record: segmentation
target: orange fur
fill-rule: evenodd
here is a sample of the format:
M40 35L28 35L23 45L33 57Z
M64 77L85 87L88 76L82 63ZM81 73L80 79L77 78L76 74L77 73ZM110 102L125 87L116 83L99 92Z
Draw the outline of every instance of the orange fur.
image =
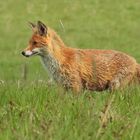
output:
M29 50L31 51L37 48L41 49L39 54L41 57L43 62L47 68L49 73L57 83L66 89L71 89L77 92L82 91L80 90L86 89L95 91L102 91L107 89L112 90L125 87L127 85L133 80L136 75L140 81L140 65L138 64L137 63L135 59L128 55L124 53L113 50L107 50L85 49L78 49L67 47L58 35L57 35L55 31L50 28L47 27L47 34L45 34L45 36L40 35L36 30L33 34L32 38L29 42L29 47L24 51Z

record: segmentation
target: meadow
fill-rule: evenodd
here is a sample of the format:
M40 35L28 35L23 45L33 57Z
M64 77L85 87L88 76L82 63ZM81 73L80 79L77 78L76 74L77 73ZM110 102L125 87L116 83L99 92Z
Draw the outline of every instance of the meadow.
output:
M111 94L107 91L101 92L91 92L85 91L78 96L74 96L71 92L65 93L54 84L47 83L49 79L46 72L40 63L39 57L26 58L21 55L21 52L27 45L32 32L28 25L28 21L35 22L39 20L43 21L49 26L55 29L67 45L78 48L113 49L124 52L136 58L137 62L140 62L140 1L138 0L89 0L86 1L82 0L73 1L75 0L40 0L36 1L26 0L8 0L4 1L0 1L0 31L1 35L0 40L0 140L75 140L94 140L92 139L113 140L115 139L120 140L139 140L140 136L140 85L133 85L123 90L119 90ZM27 66L26 77L24 75L24 67Z

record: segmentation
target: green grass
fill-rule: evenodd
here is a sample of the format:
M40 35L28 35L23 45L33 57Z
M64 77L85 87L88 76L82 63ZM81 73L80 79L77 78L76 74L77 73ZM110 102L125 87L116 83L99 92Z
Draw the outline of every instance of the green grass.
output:
M37 82L35 83L25 84L21 83L13 84L12 83L4 84L0 90L0 132L0 139L39 139L55 139L60 140L65 139L69 140L73 139L77 140L86 139L94 139L96 136L100 126L101 117L104 115L105 106L109 104L108 103L112 97L109 93L95 94L88 93L86 92L81 95L77 97L69 93L65 94L61 92L57 93L59 89L54 86L51 88L44 83ZM140 90L138 87L132 87L121 92L116 91L114 100L111 105L105 121L105 127L102 128L99 138L106 139L138 139L140 135L139 129L140 123L139 114L140 116L139 107L139 102L140 94L138 94Z
M91 140L95 139L110 140L118 139L123 140L127 140L132 139L139 140L140 134L140 85L132 86L122 91L116 91L112 96L107 92L88 92L86 91L77 97L70 93L63 93L56 85L50 86L47 83L48 77L41 65L38 57L33 57L28 59L21 56L21 52L27 45L31 35L31 31L26 22L31 21L36 22L37 20L41 20L47 23L50 27L54 28L63 39L65 43L73 47L86 48L113 49L125 52L136 58L137 61L140 62L140 14L140 0L87 0L89 1L82 0L72 1L64 0L53 0L55 1L45 0L31 1L23 0L17 1L7 0L5 1L0 1L0 31L1 35L0 40L0 81L0 107L0 139L5 140L33 140L37 139L64 140ZM22 75L22 70L25 63L27 66L27 80L23 82ZM62 27L60 21L64 24L64 30ZM109 104L112 98L113 100L109 106Z

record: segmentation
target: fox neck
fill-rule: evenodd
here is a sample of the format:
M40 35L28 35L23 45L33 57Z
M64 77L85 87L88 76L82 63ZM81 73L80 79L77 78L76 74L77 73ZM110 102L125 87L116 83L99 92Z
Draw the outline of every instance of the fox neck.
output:
M41 56L41 59L42 63L47 71L49 76L50 77L54 79L56 79L56 76L55 76L57 72L58 74L59 64L58 62L52 55L48 54L45 56Z
M51 46L46 46L46 51L44 51L44 55L41 55L41 59L43 64L47 70L48 73L50 77L54 79L56 81L58 81L60 77L59 72L62 62L64 58L64 57L61 52L62 52L62 51L64 47L65 46L61 46L59 45L55 42L51 42L50 45Z

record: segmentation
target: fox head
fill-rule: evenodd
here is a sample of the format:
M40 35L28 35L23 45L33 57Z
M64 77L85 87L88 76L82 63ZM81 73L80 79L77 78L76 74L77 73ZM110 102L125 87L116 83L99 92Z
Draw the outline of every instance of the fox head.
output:
M29 23L33 31L33 34L30 40L29 41L28 47L23 51L22 50L22 55L27 56L25 57L29 57L34 55L38 55L42 56L45 53L46 47L49 43L49 38L48 29L46 25L40 21L38 21L37 24Z

